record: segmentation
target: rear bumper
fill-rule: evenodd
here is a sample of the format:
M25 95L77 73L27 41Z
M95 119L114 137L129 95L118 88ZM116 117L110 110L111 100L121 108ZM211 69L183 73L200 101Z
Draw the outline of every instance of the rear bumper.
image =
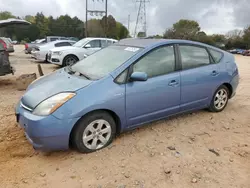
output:
M232 98L236 95L236 91L238 87L239 83L239 74L238 74L234 76L230 83L232 87L232 93L230 97L231 98Z
M36 150L48 151L67 150L69 147L69 140L71 131L73 127L78 120L79 119L65 119L61 120L57 118L52 115L44 117L40 116L33 115L32 113L24 109L19 105L18 105L16 109L16 113L17 121L22 128L24 129L27 140L31 143Z

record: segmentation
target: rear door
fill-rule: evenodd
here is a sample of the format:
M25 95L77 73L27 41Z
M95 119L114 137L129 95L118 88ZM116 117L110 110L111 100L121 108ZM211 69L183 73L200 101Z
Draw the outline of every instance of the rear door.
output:
M200 108L205 107L210 104L211 99L215 90L218 85L219 81L218 79L219 73L217 65L213 60L206 48L199 46L190 45L186 45L180 44L179 46L179 50L182 69L181 74L181 111L186 111Z

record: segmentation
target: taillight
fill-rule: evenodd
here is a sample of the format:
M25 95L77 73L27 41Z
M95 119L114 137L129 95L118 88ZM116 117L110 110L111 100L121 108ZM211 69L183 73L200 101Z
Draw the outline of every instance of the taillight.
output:
M25 49L28 49L28 44L26 42L25 47Z

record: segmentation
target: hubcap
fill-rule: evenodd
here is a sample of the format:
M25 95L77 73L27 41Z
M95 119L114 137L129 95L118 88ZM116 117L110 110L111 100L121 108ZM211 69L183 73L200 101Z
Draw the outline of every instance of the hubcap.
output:
M83 134L83 137L82 137L84 145L89 149L94 150L99 149L106 145L109 140L111 136L111 128L110 124L106 121L102 119L98 120L96 120L90 123L86 128Z
M70 58L67 58L66 63L66 65L71 65L75 63L76 61L76 59L72 57L68 57Z
M216 109L220 110L224 108L226 104L228 99L228 95L226 90L224 89L220 89L215 96L214 102L215 106Z

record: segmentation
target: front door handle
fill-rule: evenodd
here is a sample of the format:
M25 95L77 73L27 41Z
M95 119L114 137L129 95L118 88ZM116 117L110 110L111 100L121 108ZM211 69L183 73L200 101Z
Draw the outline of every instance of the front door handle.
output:
M169 86L174 86L178 85L178 82L175 80L173 80L169 82Z
M214 70L215 71L212 71L211 75L213 76L217 76L219 73L218 72Z

